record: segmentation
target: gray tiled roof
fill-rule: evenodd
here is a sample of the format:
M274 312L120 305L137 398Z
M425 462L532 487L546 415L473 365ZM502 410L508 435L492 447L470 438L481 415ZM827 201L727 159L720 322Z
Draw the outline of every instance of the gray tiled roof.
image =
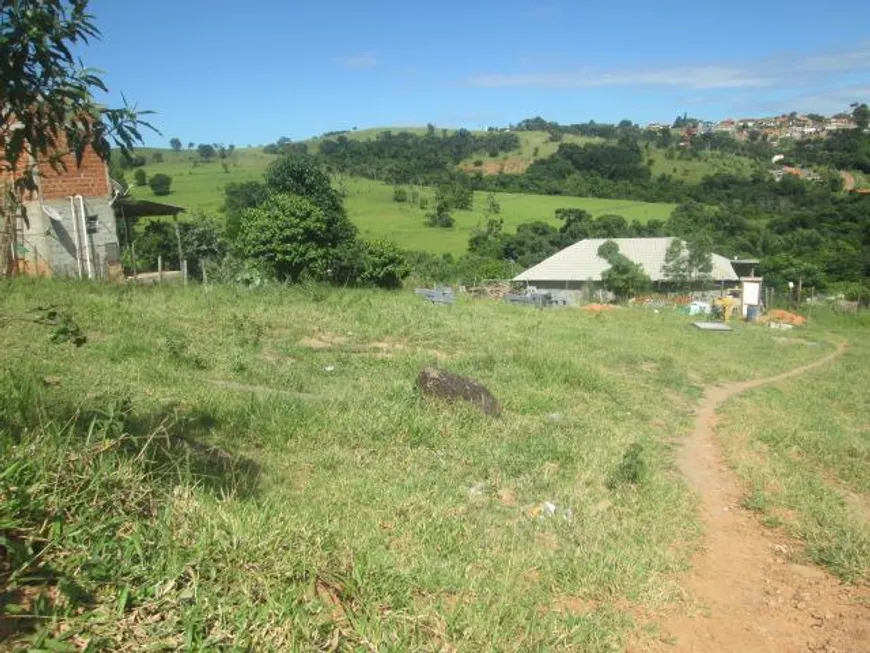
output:
M609 268L609 264L597 254L598 249L607 239L584 239L558 252L549 258L518 275L514 280L531 282L542 281L600 281L602 272ZM632 261L641 265L652 281L660 281L664 279L662 268L667 250L673 238L620 238L612 239L619 247L620 252ZM712 278L717 281L734 281L738 280L729 260L721 255L712 254L713 264Z

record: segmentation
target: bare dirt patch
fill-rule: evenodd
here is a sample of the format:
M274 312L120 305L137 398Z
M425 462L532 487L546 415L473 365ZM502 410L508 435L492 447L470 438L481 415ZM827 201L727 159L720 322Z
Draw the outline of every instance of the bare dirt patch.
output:
M806 318L800 315L780 309L773 309L767 313L766 317L768 321L774 321L797 326L803 326L806 322Z
M616 306L603 304L588 304L581 307L581 310L588 312L597 313L611 311L618 309Z
M716 447L713 435L718 405L734 394L800 374L831 361L845 351L845 342L833 353L813 363L771 378L709 388L698 412L694 432L685 442L678 459L679 468L700 496L707 533L704 551L697 556L685 583L688 610L665 619L664 627L671 643L660 642L646 646L646 650L706 652L749 651L787 653L798 651L851 652L870 650L870 593L867 589L844 585L823 569L790 563L787 554L793 544L774 532L763 529L749 512L741 508L742 490Z
M472 164L463 166L464 171L472 173L479 172L485 175L512 174L521 174L525 172L531 164L531 161L515 157L504 160L485 160L481 166L476 166Z
M300 345L317 350L328 349L337 346L343 345L347 342L347 338L328 333L318 333L310 337L306 337L299 341Z

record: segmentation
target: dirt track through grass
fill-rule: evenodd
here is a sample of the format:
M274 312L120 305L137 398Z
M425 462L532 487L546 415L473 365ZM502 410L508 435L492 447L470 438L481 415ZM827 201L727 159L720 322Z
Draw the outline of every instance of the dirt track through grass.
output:
M706 528L706 550L696 558L686 583L690 604L709 612L705 614L682 614L668 621L664 629L677 640L671 651L764 651L788 653L801 650L859 651L870 639L870 607L856 602L856 595L867 595L844 585L821 569L788 562L787 554L794 545L773 532L762 530L750 513L740 507L742 491L733 475L725 469L714 439L717 409L730 397L761 386L790 379L831 363L845 352L847 344L843 343L835 351L818 360L773 377L708 388L697 415L694 431L684 444L678 459L679 468L700 496Z

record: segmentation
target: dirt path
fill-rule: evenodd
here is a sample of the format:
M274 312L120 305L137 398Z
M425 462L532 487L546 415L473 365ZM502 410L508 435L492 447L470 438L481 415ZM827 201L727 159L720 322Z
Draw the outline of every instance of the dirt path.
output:
M717 408L728 398L738 393L799 375L830 362L846 350L845 342L832 353L817 361L771 378L709 388L698 412L694 432L685 442L678 459L679 468L700 496L706 529L706 549L696 557L685 585L689 606L697 608L694 614L683 614L666 619L663 628L668 643L660 650L701 653L754 652L793 653L802 651L840 653L870 651L870 607L864 590L843 585L821 568L794 564L788 561L788 550L793 544L774 532L764 529L750 513L740 507L742 493L738 481L726 466L715 444L714 435Z
M851 191L855 188L856 182L854 175L850 173L845 171L841 171L840 175L843 180L844 188L847 191Z

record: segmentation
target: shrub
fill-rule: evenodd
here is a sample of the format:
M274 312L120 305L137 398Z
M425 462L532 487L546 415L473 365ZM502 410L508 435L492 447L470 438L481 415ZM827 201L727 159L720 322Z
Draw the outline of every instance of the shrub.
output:
M408 202L408 194L407 190L399 186L395 186L393 193L393 201L400 203L404 203Z
M363 270L358 282L364 285L371 285L389 289L400 288L404 279L410 274L410 268L403 253L395 244L385 241L365 242L365 261Z
M331 186L329 177L323 168L313 156L294 156L284 157L273 162L267 170L265 178L266 185L271 192L295 195L306 198L316 206L328 214L344 216L345 212L340 194ZM347 221L347 225L353 232L351 223Z
M134 174L134 182L136 186L142 187L147 184L147 176L143 168L137 168Z
M340 246L349 247L354 241L354 231L346 225L347 219L343 214L328 213L307 198L286 194L271 195L260 207L248 209L243 214L239 238L241 252L278 280L295 282L304 277L322 280L330 279L331 274L330 264Z
M158 196L170 195L172 179L169 175L159 173L152 176L149 182L150 187L153 193Z
M161 163L164 161L164 157L162 152L154 152L152 155L152 162L157 163Z
M449 213L450 206L445 200L439 200L436 205L435 209L427 215L425 224L430 227L449 228L455 226L455 220Z

